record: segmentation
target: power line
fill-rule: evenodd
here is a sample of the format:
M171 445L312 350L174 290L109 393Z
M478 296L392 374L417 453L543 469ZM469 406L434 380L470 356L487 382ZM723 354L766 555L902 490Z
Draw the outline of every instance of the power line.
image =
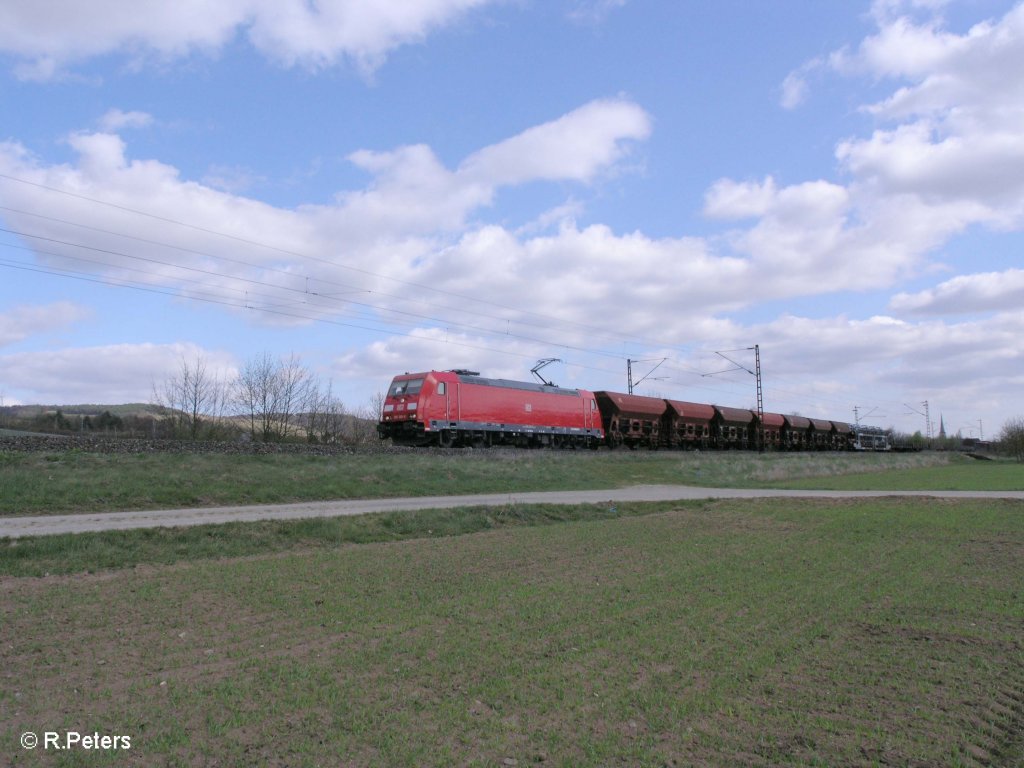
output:
M389 321L390 328L342 321L326 317L293 312L287 312L272 306L256 306L249 302L244 292L237 289L230 289L243 294L240 300L231 300L221 295L207 291L194 291L185 295L191 300L241 310L248 310L274 316L366 331L383 335L416 339L417 341L501 354L522 359L535 359L535 354L517 352L504 348L494 347L449 339L430 338L419 334L394 330L394 321ZM130 281L98 278L91 274L65 269L45 269L16 262L12 263L0 260L0 267L32 272L114 287L140 291L173 297L181 296L180 291L166 290L147 284L140 284ZM612 376L618 375L615 370L564 360L566 367ZM731 395L738 400L746 396L733 390L695 385L684 385L689 389L701 389L720 395ZM80 257L67 256L60 254L47 254L67 258L89 261ZM121 267L133 271L147 272L127 267ZM22 247L3 244L11 247L29 250ZM672 380L663 380L672 385ZM187 282L200 283L193 280Z
M493 319L493 313L476 311L467 308L433 304L421 298L401 296L371 289L361 289L356 286L327 279L319 276L305 275L298 275L292 271L265 265L256 264L244 260L165 242L141 237L68 220L36 213L6 206L0 205L0 209L54 223L86 230L109 236L126 239L150 245L217 260L265 272L272 272L291 278L303 278L308 282L311 278L324 285L353 289L358 293L365 293L423 305L427 307ZM525 326L548 328L550 323L530 322L517 318L514 322ZM329 262L324 262L332 266L342 266ZM617 337L617 342L629 337ZM317 290L316 295L326 295ZM142 258L134 255L129 258ZM169 264L160 260L160 264Z
M260 307L256 307L229 301L222 298L203 298L199 296L190 296L193 300L240 309L246 309L294 319L298 319L367 331L387 335L414 338L419 341L435 343L497 353L531 360L534 355L447 339L443 340L428 338L420 335L353 323ZM98 278L85 273L79 273L69 270L51 270L15 263L5 263L0 260L0 267L10 268L79 280L113 287L126 288L174 297L179 296L177 292L168 291L146 285L140 285L129 282ZM612 371L566 362L567 366L609 373Z
M465 299L548 321L542 326L550 328L551 321L605 334L605 330L586 324L523 310L503 304L447 291L419 283L400 279L238 236L51 186L0 173L0 178L181 227L299 258L304 259L460 299ZM443 318L345 299L338 300L382 312L403 315L443 325L491 335L515 338L520 340L618 359L628 359L627 355L619 354L563 342L511 333L507 325L505 333L493 328L484 328ZM273 267L258 265L239 259L118 232L1 205L1 209L75 227L219 260L267 272L273 272L296 278L294 273ZM75 243L63 243L72 247L86 248L126 258L140 259L177 269L188 270L296 293L308 293L294 288L182 265ZM493 316L461 307L438 307L422 300L374 291L366 291L401 301L412 301L441 309L487 317ZM624 334L613 334L617 341L628 341L651 347L679 349L676 345ZM348 288L356 287L315 277L324 284ZM526 325L535 325L520 318L505 321ZM30 237L41 237L25 233Z
M449 291L425 284L404 280L346 264L227 233L107 201L7 174L0 173L0 178L121 211L248 245L358 273L393 282L403 285L444 295L464 301L469 301L539 318L549 323L554 321L586 330L603 332L607 331L586 324L547 315L472 296ZM626 335L620 335L621 340L646 343L643 339Z
M422 341L447 344L460 347L500 353L530 360L531 354L511 352L507 349L452 340L440 340L378 326L333 320L321 316L281 311L279 307L254 305L249 299L254 296L270 299L266 294L255 294L235 288L228 288L240 294L234 299L206 290L193 290L185 295L193 300L235 309L255 311L266 314L363 330L384 335L412 338ZM120 288L125 288L173 297L180 296L179 292L125 280L106 279L68 269L46 269L17 262L12 263L0 261L0 266ZM617 374L614 370L565 360L567 367L613 376ZM720 395L732 394L738 398L744 396L727 389L701 386L688 386L689 390L697 388ZM47 255L100 264L106 264L82 257L46 252L41 252ZM125 266L121 269L140 272L148 277L153 273ZM200 281L179 277L178 280L203 285ZM32 250L21 246L2 244L8 247L23 250Z
M239 276L226 275L217 271L187 266L113 250L71 242L11 229L0 227L0 231L19 236L70 247L78 248L112 256L138 260L182 270L189 271L298 294L305 296L320 296L300 289ZM494 336L506 336L529 342L618 359L622 359L620 355L597 349L583 347L562 341L554 341L505 332L495 329L459 323L451 323L445 319L336 297L322 297L322 298L384 312L391 313ZM50 253L55 256L75 259L75 256ZM107 263L107 267L124 268Z
M186 298L235 308L258 311L317 322L325 322L389 335L402 336L432 342L440 341L415 334L393 331L379 327L329 321L323 317L272 311L284 305L255 306L248 299L255 296L271 300L271 295L254 293L237 288L223 287L242 295L234 302L218 294L207 291L192 291L184 294ZM91 274L68 269L58 268L45 269L20 262L0 262L1 266L60 277L67 277L108 286L129 288L174 297L180 296L182 292L156 288L149 284L140 285L129 281L99 278ZM4 247L67 259L136 272L152 277L158 274L138 268L90 259L80 256L41 250L5 243L0 243ZM448 340L444 343L529 358L530 354L512 353L504 349ZM568 362L570 367L608 374L614 373L608 369ZM174 280L205 285L199 281L178 276ZM177 269L203 271L179 265L170 265ZM399 324L393 319L387 323L392 326ZM552 342L540 341L538 342L551 347ZM229 278L246 282L246 278ZM118 254L131 258L130 254ZM581 350L585 352L595 352L592 350ZM80 246L87 249L91 246Z
M330 298L338 298L338 294L332 295L307 289L311 276L298 275L288 270L252 263L244 260L114 231L1 205L1 209L51 222L204 257L214 259L264 272L276 273L292 279L306 279L307 285L305 290L228 274L213 270L206 270L181 264L34 234L20 230L0 228L0 230L19 236L43 240L70 247L82 248L117 256L145 261L178 269L196 271L222 278L256 283L264 286ZM517 338L579 351L589 351L595 354L623 359L623 355L571 344L563 341L553 341L512 333L508 325L505 332L429 315L409 312L375 304L357 302L351 299L340 300L384 312L404 314L430 321L491 334ZM432 308L499 320L491 314L460 307L441 306L417 299L366 289L352 292L373 294L401 301L418 303ZM604 336L604 339L618 343L625 340L648 344L643 339L624 335ZM506 324L513 322L526 326L550 328L550 323L532 323L519 318L505 318ZM318 282L343 288L357 288L352 285L329 280L319 277L312 277ZM582 327L591 327L569 321L559 321ZM118 269L120 265L108 265Z

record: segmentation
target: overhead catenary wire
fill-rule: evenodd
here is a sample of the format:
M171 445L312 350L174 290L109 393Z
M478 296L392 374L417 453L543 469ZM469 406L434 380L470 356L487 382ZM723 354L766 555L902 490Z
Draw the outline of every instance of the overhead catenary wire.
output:
M424 335L361 323L346 322L328 317L283 311L279 308L254 305L246 301L233 301L219 295L201 291L197 291L186 295L191 300L241 310L247 310L283 318L324 324L355 329L388 336L411 338L421 342L494 353L526 360L534 359L536 354L512 351L505 347L495 347L455 340L449 337L444 339L431 338ZM173 297L181 297L180 291L164 289L150 285L97 277L89 273L82 273L64 269L47 269L22 263L0 261L0 267L9 268L66 278L119 288L124 288ZM727 395L740 400L748 395L733 389L692 384L686 384L687 391L697 389L721 395ZM569 368L614 376L620 375L620 371L584 364L567 359L563 362ZM664 380L669 385L677 382ZM690 375L699 375L687 370Z
M250 299L254 297L265 298L269 296L224 286L223 290L234 290L239 296L233 300L206 290L191 289L184 297L193 300L240 310L250 310L278 317L351 328L389 336L412 338L422 342L442 344L528 359L535 357L532 353L513 352L506 347L497 347L454 340L450 337L443 340L394 329L395 320L388 320L385 327L363 323L344 322L327 317L296 312L283 312L280 307L255 305ZM97 284L143 291L173 297L182 296L181 291L156 287L150 284L140 284L125 280L106 279L67 269L45 269L24 264L0 261L0 266L62 277L68 277ZM706 385L665 380L664 384L671 386L685 386L687 392L696 389L717 394L721 403L722 398L739 400L747 396L744 392L726 387L710 387ZM106 266L112 265L78 256L48 252L9 244L0 244L5 247L31 251L47 255ZM591 371L609 376L617 376L619 371L565 360L568 368ZM140 272L149 277L152 273L118 264L119 269ZM691 376L700 377L699 373L670 366L670 368ZM176 280L205 286L202 282L177 276ZM796 398L806 397L796 393Z
M506 347L494 347L449 339L444 340L428 338L422 335L395 330L391 328L358 323L344 322L325 317L293 312L286 312L270 307L255 306L245 301L244 296L235 301L206 291L197 291L187 296L193 300L240 310L248 310L285 318L346 327L391 336L414 338L420 341L495 353L530 360L534 355L510 350ZM131 289L173 297L181 295L178 291L109 278L100 278L90 274L67 269L51 268L47 269L22 263L13 263L0 260L0 267L10 268L67 278L114 287ZM612 376L619 375L617 370L584 364L570 360L564 360L567 367ZM700 387L704 390L722 393L730 390ZM9 246L27 250L23 246Z
M240 309L251 310L288 318L323 323L388 335L412 338L425 342L436 343L497 353L527 359L535 357L533 353L514 352L505 347L494 347L454 340L449 337L444 340L432 339L421 334L392 330L397 323L393 320L384 321L385 327L338 321L322 316L280 311L287 304L271 305L256 305L249 300L252 296L272 300L272 296L224 286L223 290L232 290L242 295L236 301L206 290L193 290L183 295L190 299ZM130 288L173 297L181 297L182 291L157 287L147 283L142 284L111 278L100 278L88 273L53 267L48 269L17 262L6 262L0 259L0 266L56 276L61 276L114 287ZM7 243L0 243L0 247L22 250L63 259L79 261L136 272L152 277L157 274L125 265L115 265L75 255L45 251ZM569 362L570 367L610 374L611 370ZM89 246L79 246L86 249L122 256L129 255ZM206 270L178 265L171 265L178 269L206 273ZM194 283L206 286L199 281L177 276L175 281ZM232 277L243 282L260 283L251 279ZM157 261L143 257L138 257L145 261ZM577 351L589 353L594 351L582 349ZM552 342L542 342L550 347Z
M335 298L343 294L327 294L321 291L308 291L308 282L311 278L320 283L345 288L356 288L356 286L307 275L299 275L291 271L271 266L254 264L245 260L211 253L190 248L82 224L64 219L24 211L1 205L0 210L5 210L68 226L76 227L99 233L223 261L263 272L275 273L291 279L305 279L307 283L306 294ZM142 260L179 269L198 271L227 279L252 280L211 270L206 270L166 261L31 233L20 230L0 228L1 231L20 236L45 240L66 246L93 250L121 257ZM402 301L417 303L438 309L492 319L499 319L505 322L550 329L550 323L528 323L519 318L496 318L491 314L470 310L460 307L439 306L419 299L412 299L379 291L364 289L350 292L372 294ZM362 305L382 312L403 313L409 316L457 327L486 332L495 331L435 316L410 312L376 304L362 303ZM520 334L513 334L506 324L506 330L501 335L565 347L579 348L566 342L538 339ZM637 337L619 336L604 336L605 340L621 343L625 338L637 343L648 343ZM596 354L625 359L622 354L580 347L580 351L592 351ZM262 285L273 286L283 290L298 290L292 287L274 284L264 281L258 281ZM343 299L349 303L360 304L351 299Z
M432 339L421 335L361 324L344 322L330 318L305 315L293 312L285 312L271 308L256 307L213 296L193 296L193 300L240 309L245 309L292 319L296 319L367 331L387 335L414 338L420 341L490 352L531 360L535 355L494 347L467 343L463 341ZM180 296L176 291L165 290L149 285L134 284L128 281L119 281L95 277L87 273L79 273L69 270L53 270L28 265L0 261L1 267L52 275L120 288L127 288L174 297ZM604 373L613 373L609 370L597 368L576 363L566 363L571 367L597 371Z
M686 351L677 345L626 334L477 297L466 295L352 266L331 259L310 255L10 175L0 173L0 178L210 235L335 268L345 270L463 301L467 301L516 313L516 318L496 318L507 324L503 332L496 328L485 328L449 319L363 302L358 302L335 295L308 291L308 281L310 278L323 285L358 289L357 286L311 275L298 275L271 265L258 265L233 257L213 254L175 244L102 229L102 228L7 206L0 207L15 214L33 217L110 236L125 238L155 246L231 263L290 278L307 280L306 290L200 268L102 249L79 243L63 242L66 247L85 248L100 252L105 250L112 256L150 261L152 263L178 270L193 271L226 280L253 283L276 291L319 297L316 300L303 299L296 303L328 312L338 312L338 307L329 307L319 303L320 298L349 304L389 315L389 319L378 322L400 328L403 324L415 325L409 321L414 318L447 327L494 336L513 338L532 344L557 347L584 354L593 354L625 361L630 355L561 342L550 339L511 333L509 323L551 329L552 323L595 332L607 340L616 339L616 343L642 344L645 348ZM420 298L392 294L364 288L365 292L407 303L419 303L445 311L491 318L494 315L460 306L460 307L432 305ZM249 306L248 308L314 322L331 322L326 318L280 312L289 303L268 305L264 308ZM426 339L423 335L337 321L335 324L389 335ZM457 345L527 358L535 355L515 353L503 348L457 343ZM208 299L196 299L241 308L237 303L210 298L216 294L205 293ZM616 375L616 371L573 363L567 365ZM686 385L689 388L728 393L732 390ZM3 230L21 237L42 237L13 230ZM181 296L181 291L153 290L164 295ZM105 264L114 269L130 269L123 265ZM69 254L50 254L64 258L80 258ZM183 282L199 282L178 276L175 279ZM533 323L524 318L535 318L545 322ZM46 274L61 274L44 270L32 270ZM806 401L808 396L788 392ZM820 401L827 399L816 395L814 399ZM240 290L223 286L223 290ZM678 382L668 382L670 385L679 385ZM788 390L772 390L782 393ZM108 285L123 285L111 282ZM272 299L264 294L262 298ZM104 280L91 280L100 283Z
M217 271L171 263L149 257L139 256L109 249L96 247L0 227L0 232L70 247L82 249L117 257L133 259L181 270L194 272L307 296L313 296L302 289L234 275L225 275ZM409 317L491 335L506 336L529 342L539 343L591 354L619 359L620 355L601 350L579 346L562 341L542 339L491 329L467 325L463 323L451 323L444 319L387 307L382 307L339 297L322 297L329 300ZM77 258L71 255L61 254L57 257ZM115 269L120 265L106 264Z
M7 174L0 173L0 178L143 217L290 256L366 275L431 292L498 308L543 320L541 327L548 328L554 322L604 334L607 339L615 339L616 343L629 342L644 346L683 351L678 345L626 334L619 334L584 323L543 314L474 296L470 296L344 264L340 262L268 244L172 218L103 200L95 197ZM276 271L295 277L294 273L198 250L115 232L96 227L1 205L0 209L115 236L122 237L234 263L266 271ZM484 313L473 312L463 307L443 307L448 311L463 312L493 317ZM398 300L420 302L420 299L375 292ZM441 322L455 326L465 325L429 316L421 316L433 322ZM529 325L519 317L503 320ZM627 360L627 355L615 354L618 359ZM400 311L386 308L380 308L385 311ZM566 346L555 341L554 346Z
M307 282L311 279L322 285L350 288L355 292L364 293L423 305L428 307L493 319L493 313L473 310L468 308L434 304L418 297L401 296L374 289L361 288L357 286L328 279L320 276L306 275L298 275L292 271L268 265L257 264L241 259L192 248L115 231L64 219L0 205L0 209L54 223L86 230L109 236L131 240L149 245L225 262L265 272L277 273L290 278L303 277ZM550 328L550 322L529 322L517 317L515 323L532 327ZM313 292L319 295L328 295L321 290ZM616 343L620 342L623 338L616 338ZM504 318L507 322L511 322L511 318Z
M250 239L133 208L86 195L7 174L0 173L0 178L99 205L210 235L223 238L289 256L315 262L431 292L502 309L539 318L548 323L552 321L574 326L584 330L605 332L605 330L579 322L556 317L472 296L446 290L436 287L387 275L358 267ZM622 340L643 341L635 337L624 336Z

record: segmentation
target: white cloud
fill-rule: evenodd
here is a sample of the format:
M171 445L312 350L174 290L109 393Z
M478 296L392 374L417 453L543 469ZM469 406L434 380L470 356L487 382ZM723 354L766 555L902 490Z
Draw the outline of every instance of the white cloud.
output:
M498 304L508 304L511 296L524 309L515 313L500 310L491 326L504 333L506 317L517 321L511 332L545 340L553 347L613 348L627 338L689 338L696 318L747 304L756 275L747 260L714 256L699 238L651 238L638 232L619 236L602 224L581 228L566 220L555 234L522 238L496 224L474 229L421 265L414 278L420 284L442 284L452 290ZM595 307L606 308L600 315L595 314Z
M515 136L471 154L453 171L445 167L430 148L424 145L403 146L387 152L363 150L351 154L349 160L374 176L367 189L340 194L339 205L319 209L323 217L344 228L347 241L379 240L384 232L388 238L404 235L435 235L464 228L468 215L491 203L498 188L534 181L572 181L586 183L612 169L627 155L629 142L646 138L650 129L648 115L636 105L625 100L596 100L552 121L528 129Z
M585 207L579 200L569 199L563 204L543 212L532 221L528 222L517 229L515 234L520 237L536 234L555 226L575 226L575 219L583 214Z
M473 8L480 7L494 0L408 0L402 3L368 3L357 0L324 0L314 5L296 0L254 0L250 37L257 48L289 65L298 64L314 68L321 68L335 64L343 57L349 57L365 70L371 70L379 66L387 52L403 44L419 41L436 28L446 24Z
M373 177L365 189L340 193L334 203L284 210L205 184L184 180L177 169L158 161L131 159L124 139L113 133L75 133L66 140L78 156L75 165L43 165L17 143L0 144L0 171L31 184L4 183L0 190L6 204L23 211L49 211L51 219L10 212L8 219L18 230L89 248L31 240L48 266L92 269L106 276L174 288L186 295L220 296L237 306L291 305L291 310L324 315L351 313L364 317L368 311L343 304L347 297L374 290L373 303L388 307L387 293L402 289L373 275L494 297L480 264L497 265L494 256L479 254L456 270L434 268L470 253L463 245L446 252L453 243L474 241L468 217L489 205L499 187L533 181L558 180L584 184L614 169L626 155L626 143L641 139L649 133L648 116L634 104L620 100L599 100L471 155L453 171L445 167L428 146L407 146L384 152L362 150L349 158ZM58 196L40 187L75 190L75 196ZM84 266L72 256L100 262ZM89 223L85 228L63 222Z
M897 19L909 13L923 11L933 14L948 6L951 0L873 0L871 7L871 14L880 24Z
M28 305L16 306L0 313L0 347L10 345L28 338L64 328L88 316L90 312L85 308L68 301L64 301L43 305Z
M466 369L476 370L490 377L521 378L525 360L531 363L536 360L535 350L528 344L511 338L498 349L491 340L482 336L453 331L443 328L414 328L406 335L393 337L372 343L357 351L348 353L335 360L332 367L340 377L363 377L380 379L382 370L387 375L407 371Z
M60 0L41 0L33 3L5 3L0 6L0 49L22 58L25 64L24 74L34 73L38 77L55 74L63 65L112 52L122 52L137 57L154 56L166 58L182 56L194 50L215 51L228 41L252 11L251 0L227 0L213 4L198 0L167 3L160 0L100 0L88 3L64 2Z
M853 405L878 406L882 424L914 424L916 416L907 417L903 403L930 399L934 413L955 403L965 418L976 419L980 413L1010 413L1019 406L1016 395L1024 381L1024 313L1015 310L984 319L958 323L940 319L914 323L882 315L862 319L843 317L818 319L785 315L768 323L743 329L737 338L759 338L766 372L766 409L773 410L808 408L830 418L841 418L840 407L851 409ZM817 405L804 384L812 377L818 380L815 389L821 396Z
M363 326L435 320L459 334L501 331L573 347L613 347L625 338L685 339L701 333L702 322L760 301L887 285L916 264L921 255L971 218L910 200L896 208L825 180L780 187L771 176L760 182L717 181L706 194L705 213L721 219L754 218L753 224L719 239L649 237L640 232L617 234L601 224L581 227L565 215L554 233L474 222L502 186L554 179L584 184L610 172L627 156L630 144L649 136L652 121L639 106L619 98L593 101L561 117L475 152L450 171L425 144L351 153L350 160L372 176L366 188L339 193L334 203L286 210L181 178L177 169L154 160L130 160L124 139L112 133L75 134L67 140L78 155L77 165L43 166L16 144L0 145L0 170L12 176L105 200L117 207L99 206L77 197L56 197L35 187L6 184L0 190L21 210L51 210L59 220L89 222L92 230L11 214L21 229L63 241L86 244L101 251L46 245L45 264L84 268L74 255L105 263L89 266L107 277L161 286L188 296L217 299L238 307L268 307L289 316L278 322L301 322L291 315L340 319ZM595 320L595 305L621 308ZM140 217L124 209L145 210L158 217Z
M704 214L712 218L733 219L756 217L765 215L776 198L777 190L774 179L768 177L762 182L737 182L730 179L721 179L713 184L705 194Z
M898 205L882 204L855 186L849 188L825 181L806 182L779 188L770 177L763 182L737 182L726 179L714 183L705 198L705 215L723 219L756 219L747 228L735 230L716 244L720 257L731 251L750 265L746 283L734 284L737 294L748 289L750 301L820 294L829 292L884 287L916 267L925 253L963 226L963 217L957 218L911 199Z
M782 84L780 102L781 106L786 109L793 109L799 106L805 101L808 91L808 87L805 73L798 71L793 71L787 75Z
M568 18L576 23L587 24L599 24L605 22L608 16L614 11L625 6L628 0L576 0L573 6L568 13Z
M375 175L368 189L343 194L339 197L341 212L352 228L367 231L372 238L386 232L391 236L416 233L430 233L460 228L469 213L491 201L494 187L486 183L467 183L445 167L430 148L424 145L416 145L385 152L363 150L350 155L351 162Z
M837 146L837 159L861 184L874 186L877 195L913 195L941 206L957 201L961 204L957 215L964 222L979 222L1002 227L1018 227L1024 214L1024 79L1009 74L1024 71L1024 4L1018 4L999 20L979 23L963 34L948 33L937 15L919 23L904 15L893 17L890 12L904 4L879 3L880 32L864 41L857 50L835 60L834 65L846 72L864 71L875 77L893 79L902 83L890 96L866 108L880 120L897 122L894 128L879 128L868 139L848 139ZM933 3L917 3L927 8Z
M139 128L148 126L153 123L152 115L139 111L125 111L115 108L105 113L99 120L99 126L103 132L114 133L125 128Z
M380 64L388 52L401 45L422 40L428 33L493 0L406 0L400 3L368 3L361 0L321 0L313 5L302 0L183 0L171 4L162 0L95 0L86 4L59 0L38 0L30 3L0 3L0 49L21 58L18 74L29 79L46 79L58 73L64 66L109 53L122 53L137 60L179 58L195 52L214 54L242 32L259 51L287 65L299 65L315 69L331 66L347 59L368 72Z
M859 178L878 186L881 193L896 194L911 193L936 199L973 201L979 204L972 218L996 220L1020 215L1024 193L1024 135L986 130L970 136L962 134L935 140L933 128L925 122L917 122L889 131L876 131L870 139L845 142L837 148L837 157Z
M890 304L892 310L926 314L943 314L980 313L1015 310L1024 307L1024 269L1012 269L1001 272L991 272L958 276L942 283L934 288L912 294L900 293L894 296Z
M822 59L818 58L806 62L798 68L790 72L783 81L780 90L780 104L784 109L791 110L797 108L806 101L810 87L808 81L811 75L820 72L825 63Z
M883 23L877 35L865 39L855 53L831 59L837 68L849 72L865 71L875 75L887 77L918 78L929 74L950 57L954 49L962 45L962 40L956 35L942 31L936 19L919 24L907 17L901 17Z
M204 185L219 190L234 194L240 194L265 181L265 177L249 168L238 166L230 166L215 164L208 169L201 181Z
M4 371L3 382L8 392L22 402L49 403L114 403L151 402L154 384L159 384L178 371L182 360L206 359L210 371L220 370L230 375L237 371L233 357L220 352L204 350L191 343L169 344L118 344L105 346L57 349L0 356L0 370Z
M587 182L600 170L609 168L626 154L626 142L647 139L651 130L651 118L637 105L629 101L620 99L593 101L553 121L526 130L516 136L474 153L462 163L459 169L459 176L492 185L516 184L530 180L566 179Z
M945 0L877 0L871 10L879 30L852 49L840 49L826 59L813 59L792 72L783 89L783 106L792 107L806 98L807 74L828 68L847 76L868 76L881 83L894 83L889 96L863 108L881 124L868 136L850 137L836 144L836 158L849 179L845 189L823 182L793 198L805 215L782 215L780 202L789 189L777 189L771 179L759 184L722 179L708 190L704 214L718 219L760 217L748 230L731 233L732 247L758 261L804 263L804 273L789 269L798 282L817 278L854 289L889 286L902 275L924 270L930 253L974 224L1012 231L1024 225L1024 78L1009 75L1024 70L1024 3L1018 3L1001 18L980 23L960 34L946 30L943 14ZM973 278L912 296L901 294L892 307L915 311L937 311L938 307L953 308L957 297L974 307L970 294L981 282Z

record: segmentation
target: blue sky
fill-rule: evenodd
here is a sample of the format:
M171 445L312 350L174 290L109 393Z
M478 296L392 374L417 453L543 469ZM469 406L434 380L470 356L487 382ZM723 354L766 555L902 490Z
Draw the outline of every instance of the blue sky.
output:
M0 394L5 404L145 401L183 359L202 358L228 376L257 354L296 355L354 409L367 405L396 372L466 366L496 376L527 379L534 360L557 356L550 375L562 385L625 390L627 360L666 360L638 392L749 408L754 402L753 378L743 372L705 377L723 366L716 352L761 345L766 409L851 420L856 405L876 423L923 430L922 403L953 432L993 435L1006 418L1019 414L1024 371L1024 266L1019 255L1024 214L1024 77L1024 6L1005 0L900 0L679 3L632 0L407 0L403 2L225 0L218 2L40 2L0 7L0 333Z

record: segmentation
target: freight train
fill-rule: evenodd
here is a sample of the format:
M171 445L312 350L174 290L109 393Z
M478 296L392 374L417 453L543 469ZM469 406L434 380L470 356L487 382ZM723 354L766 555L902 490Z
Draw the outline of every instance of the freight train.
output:
M887 440L873 436L869 446L862 444L853 426L844 422L765 412L762 419L752 410L614 392L564 388L546 384L481 377L477 371L456 370L403 374L394 378L386 395L378 425L378 436L404 446L492 446L596 448L601 446L658 449L756 449L816 451L868 449L888 450Z

